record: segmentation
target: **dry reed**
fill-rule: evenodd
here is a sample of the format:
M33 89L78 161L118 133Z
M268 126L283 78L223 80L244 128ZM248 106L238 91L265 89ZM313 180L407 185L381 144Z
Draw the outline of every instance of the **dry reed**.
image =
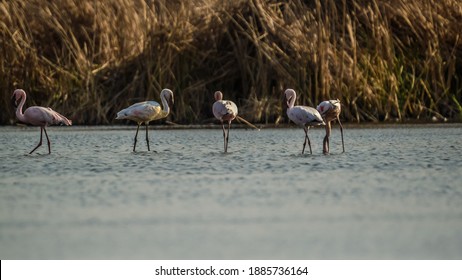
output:
M340 0L244 1L194 0L188 1L150 0L114 0L100 1L78 0L44 1L38 0L0 0L0 89L3 93L1 123L6 125L15 121L9 97L15 88L24 88L29 94L28 105L50 106L70 117L77 124L112 124L116 112L131 103L145 99L158 100L158 93L166 86L175 92L175 105L170 119L178 123L199 123L210 120L214 90L221 90L240 107L240 114L250 121L260 123L276 123L284 119L282 91L290 86L298 91L300 104L315 105L324 99L339 98L344 105L342 119L356 122L439 118L462 119L462 38L462 3L457 0Z

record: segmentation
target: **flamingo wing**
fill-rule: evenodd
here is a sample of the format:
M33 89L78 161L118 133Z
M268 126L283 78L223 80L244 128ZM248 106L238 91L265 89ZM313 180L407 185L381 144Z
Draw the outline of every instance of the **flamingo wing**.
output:
M68 119L59 113L50 108L48 108L37 106L33 106L25 109L24 115L28 123L34 125L41 126L61 124L68 125L72 125L72 121Z
M329 110L332 108L332 104L328 101L324 101L322 102L318 105L316 109L323 115L324 114Z
M304 106L295 106L289 110L288 111L288 115L289 119L293 121L295 124L303 126L306 125L315 125L324 124L324 122L320 114L315 108Z
M332 100L324 101L319 104L316 109L320 112L321 116L327 120L328 121L335 119L336 117L340 115L341 109L341 104L339 100L338 99L336 100Z
M125 109L124 109L117 113L116 119L127 119L132 120L138 122L147 122L155 119L161 113L161 108L160 104L154 101L146 101L142 102L136 103Z
M238 113L238 109L235 103L231 101L225 100L219 100L214 103L212 108L214 116L218 119L221 120L230 120L234 119L237 115Z

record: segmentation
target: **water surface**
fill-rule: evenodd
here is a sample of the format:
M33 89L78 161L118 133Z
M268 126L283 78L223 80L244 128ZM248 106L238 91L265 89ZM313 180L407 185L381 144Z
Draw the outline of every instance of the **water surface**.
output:
M260 131L237 129L231 130L228 154L223 154L222 129L150 130L151 152L147 152L143 130L140 130L137 153L131 152L135 127L52 127L47 130L52 142L52 155L47 154L46 142L32 155L28 155L39 139L39 128L0 127L0 259L410 259L462 259L462 124L441 125L406 125L386 127L360 128L345 128L345 153L341 153L340 132L335 124L331 144L331 155L322 155L323 128L310 130L314 155L300 155L304 135L301 129L264 129Z

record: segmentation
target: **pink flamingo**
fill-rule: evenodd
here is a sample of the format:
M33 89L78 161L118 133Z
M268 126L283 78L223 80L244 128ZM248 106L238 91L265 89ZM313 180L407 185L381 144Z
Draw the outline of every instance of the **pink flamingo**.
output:
M342 145L343 152L345 152L344 145L343 131L343 127L340 121L339 116L341 112L341 104L339 99L335 100L330 100L321 102L317 107L317 109L320 113L326 123L326 135L323 141L323 153L328 155L329 151L329 140L331 133L331 122L337 120L339 124L341 133Z
M146 139L148 150L149 152L150 150L148 134L148 128L149 122L155 120L167 117L170 112L170 106L172 106L174 102L174 98L173 93L170 89L163 89L160 94L163 110L159 103L155 101L147 101L136 103L118 112L116 119L128 119L137 122L137 129L134 140L133 152L135 152L137 141L137 137L140 125L144 122L146 127Z
M219 91L214 92L214 97L216 101L213 105L212 109L214 115L217 119L221 121L223 131L224 143L224 152L227 153L229 134L231 123L237 116L238 112L238 108L234 102L227 100L223 100L223 94ZM227 132L225 131L224 122L228 122L228 127Z
M287 89L284 94L286 99L288 108L287 109L287 114L290 120L291 120L296 124L303 127L305 134L305 139L303 145L302 153L303 155L307 141L310 149L310 155L312 152L310 141L308 134L309 128L312 126L321 125L325 124L319 112L314 108L306 106L294 106L296 98L296 92L292 89Z
M38 144L29 154L32 154L36 149L42 145L43 131L44 131L47 139L48 149L48 153L51 154L51 145L46 129L47 125L61 124L68 125L72 125L72 121L68 119L50 108L48 108L37 106L33 106L28 108L23 112L22 110L26 100L26 92L21 89L16 89L12 96L13 101L16 108L16 116L18 120L24 123L29 124L36 126L40 126L41 130L40 138L40 142Z

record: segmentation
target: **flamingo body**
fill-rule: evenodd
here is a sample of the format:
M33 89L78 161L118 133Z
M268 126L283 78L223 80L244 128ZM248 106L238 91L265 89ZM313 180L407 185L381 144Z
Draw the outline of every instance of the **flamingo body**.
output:
M302 151L302 154L304 154L306 143L308 143L310 150L310 155L312 152L310 141L308 134L309 128L312 126L323 125L325 124L319 112L314 108L306 106L294 106L296 98L296 92L292 89L287 89L284 94L286 98L287 104L287 114L290 120L304 129L305 133L305 138Z
M323 124L322 118L318 111L314 108L306 106L292 106L294 107L288 109L287 112L289 119L299 126L314 126Z
M223 95L220 91L216 91L214 95L216 101L213 103L212 110L214 115L217 119L221 121L223 131L224 143L224 152L227 153L228 142L229 138L229 133L231 122L236 118L238 113L238 109L235 103L231 101L227 100L223 100ZM226 131L224 126L224 122L228 122L228 130Z
M36 126L61 125L72 125L71 121L62 115L58 113L52 109L38 106L31 106L24 111L24 116L26 120L26 123Z
M152 101L146 101L142 102L136 103L118 112L116 119L128 119L134 121L138 123L144 123L163 118L164 116L161 106L158 102Z
M41 130L40 143L28 154L32 154L36 149L42 145L42 140L43 132L44 130L47 140L49 155L51 152L51 144L48 136L46 130L46 126L51 125L72 125L72 121L52 109L39 106L32 106L28 108L23 112L23 107L25 103L27 96L25 91L21 89L16 89L12 96L15 106L17 106L16 112L16 116L21 122L35 126L40 126Z
M148 128L149 122L167 117L170 112L170 107L169 103L173 104L174 100L173 92L169 89L163 89L160 94L162 105L155 101L149 101L139 102L132 105L122 110L117 113L116 119L126 119L134 121L138 124L136 134L134 140L134 144L133 151L135 152L137 140L138 131L141 124L144 123L146 127L146 140L149 152L150 150L148 132Z
M341 111L341 104L339 99L334 100L330 100L321 102L317 107L317 109L320 113L326 123L326 135L323 141L323 153L328 155L329 151L329 143L331 132L331 122L337 120L339 124L341 132L342 146L343 152L345 152L343 134L343 127L339 118Z

